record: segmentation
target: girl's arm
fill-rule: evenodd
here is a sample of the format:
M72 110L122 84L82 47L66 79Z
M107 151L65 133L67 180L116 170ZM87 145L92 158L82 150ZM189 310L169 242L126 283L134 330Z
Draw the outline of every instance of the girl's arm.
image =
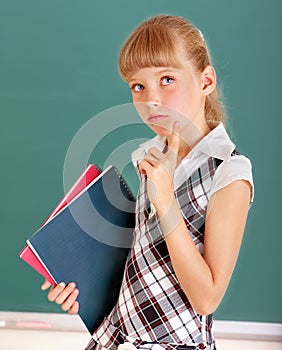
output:
M158 214L161 218L160 221L161 227L165 237L172 264L178 279L184 291L196 312L200 314L206 315L215 311L221 300L225 292L234 269L240 248L246 222L250 199L250 186L248 182L243 180L237 180L214 194L209 201L205 226L205 233L204 250L203 255L200 254L192 240L175 199L171 203L169 209L162 206L157 209Z
M237 180L213 194L208 204L206 216L204 250L203 255L198 251L189 233L174 195L173 184L173 175L178 161L177 157L179 148L180 138L177 133L178 129L175 124L174 130L169 141L169 150L165 155L155 148L151 149L140 164L139 169L147 175L148 184L147 188L149 199L154 205L160 220L160 224L164 235L174 270L179 281L194 309L200 314L209 314L215 311L225 292L236 263L246 223L250 200L250 184L243 180Z

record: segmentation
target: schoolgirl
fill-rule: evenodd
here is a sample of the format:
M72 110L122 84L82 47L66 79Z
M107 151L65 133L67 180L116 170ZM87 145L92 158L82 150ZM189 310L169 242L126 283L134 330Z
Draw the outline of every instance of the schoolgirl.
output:
M179 16L159 15L144 22L133 31L122 47L119 59L119 70L122 77L131 87L133 102L142 120L156 133L156 137L141 145L131 156L141 181L136 205L136 224L133 244L128 256L119 297L115 307L94 334L86 350L121 349L215 349L212 315L222 300L234 269L239 252L249 209L254 193L251 164L248 158L240 154L226 132L224 115L216 87L216 72L211 62L207 46L202 34L191 22ZM74 283L66 286L60 284L49 291L48 300L62 304L62 308L72 314L77 313L79 306L76 300L78 291ZM46 281L41 288L46 290L50 285Z

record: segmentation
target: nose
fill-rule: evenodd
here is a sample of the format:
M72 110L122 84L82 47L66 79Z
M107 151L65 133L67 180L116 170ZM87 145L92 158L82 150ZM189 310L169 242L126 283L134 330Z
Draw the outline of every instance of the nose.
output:
M159 105L160 107L160 103L155 101L148 101L146 102L145 102L147 106L147 108L148 106L150 110L155 110Z
M145 102L149 108L154 109L161 105L161 96L158 90L156 89L150 88L152 89L147 89L146 101Z

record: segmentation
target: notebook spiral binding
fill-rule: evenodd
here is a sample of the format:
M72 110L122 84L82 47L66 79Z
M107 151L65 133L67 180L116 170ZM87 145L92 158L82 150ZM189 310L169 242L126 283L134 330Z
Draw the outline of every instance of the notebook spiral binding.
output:
M122 184L130 196L132 200L135 200L135 197L132 192L128 186L125 182L125 181L120 173L116 167L114 167L114 170L120 179Z

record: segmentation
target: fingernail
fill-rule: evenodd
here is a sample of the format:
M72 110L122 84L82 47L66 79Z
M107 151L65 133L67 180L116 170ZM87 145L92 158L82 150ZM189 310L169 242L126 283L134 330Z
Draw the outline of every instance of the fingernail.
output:
M65 283L64 282L60 282L59 285L59 286L64 287L65 287Z
M73 282L72 282L68 285L72 288L76 287L75 286L75 283Z
M178 128L180 127L180 123L177 121L176 120L175 127Z

